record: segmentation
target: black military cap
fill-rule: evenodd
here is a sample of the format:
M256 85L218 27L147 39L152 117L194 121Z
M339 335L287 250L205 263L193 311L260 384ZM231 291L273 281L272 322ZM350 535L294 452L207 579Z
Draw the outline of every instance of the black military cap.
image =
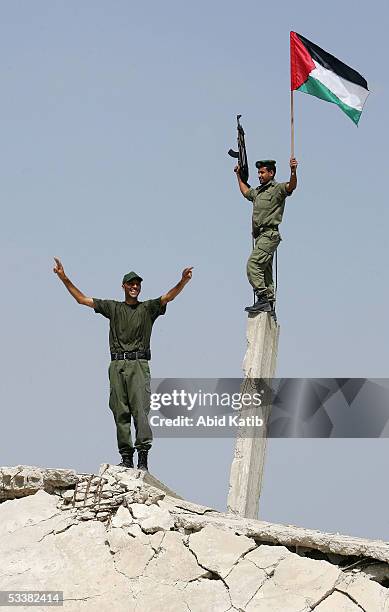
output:
M276 161L274 160L260 160L255 163L256 168L258 169L262 167L274 168L275 170L276 165Z
M127 283L133 281L131 280L137 279L141 281L143 281L143 279L137 274L133 271L130 272L124 275L122 282L123 284L127 282Z

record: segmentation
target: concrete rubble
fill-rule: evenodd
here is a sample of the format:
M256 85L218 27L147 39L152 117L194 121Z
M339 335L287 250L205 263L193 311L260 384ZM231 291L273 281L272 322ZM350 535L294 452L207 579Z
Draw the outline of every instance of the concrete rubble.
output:
M148 473L103 464L98 474L77 474L71 470L52 470L23 466L0 469L0 590L63 590L65 611L98 612L108 610L122 612L221 612L389 612L389 543L374 541L242 518L183 500ZM34 606L34 610L47 611L47 607Z

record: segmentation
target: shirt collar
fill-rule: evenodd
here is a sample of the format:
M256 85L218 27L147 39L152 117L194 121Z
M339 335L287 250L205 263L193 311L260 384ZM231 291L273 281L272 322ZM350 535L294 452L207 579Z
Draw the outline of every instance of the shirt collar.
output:
M263 191L267 189L268 187L276 185L276 183L275 179L271 179L271 180L266 183L267 184L261 185L256 189L258 189L258 193Z

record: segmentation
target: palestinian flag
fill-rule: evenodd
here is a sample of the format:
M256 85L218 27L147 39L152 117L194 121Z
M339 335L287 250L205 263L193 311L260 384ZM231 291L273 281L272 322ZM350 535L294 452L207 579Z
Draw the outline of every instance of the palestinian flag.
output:
M310 94L329 102L337 104L352 120L357 125L362 111L362 110L369 93L367 82L359 73L296 32L290 32L291 83L291 89Z

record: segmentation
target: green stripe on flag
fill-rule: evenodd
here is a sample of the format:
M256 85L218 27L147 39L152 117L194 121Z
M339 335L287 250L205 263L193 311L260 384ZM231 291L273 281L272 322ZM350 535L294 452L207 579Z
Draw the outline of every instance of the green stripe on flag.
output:
M319 81L309 76L308 79L295 91L300 91L314 96L326 101L333 103L339 106L343 112L349 116L357 126L361 115L361 111L351 107L342 102L335 94Z

